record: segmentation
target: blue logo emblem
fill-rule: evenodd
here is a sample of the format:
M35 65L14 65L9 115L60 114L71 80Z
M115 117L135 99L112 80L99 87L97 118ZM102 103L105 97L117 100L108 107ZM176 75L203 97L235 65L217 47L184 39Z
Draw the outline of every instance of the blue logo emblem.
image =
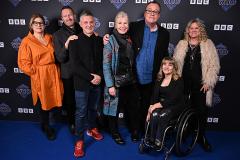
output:
M219 0L219 5L222 7L225 12L227 12L232 6L236 5L237 1L238 0Z
M219 56L219 58L221 58L229 54L229 52L226 46L221 43L220 44L216 46L217 51Z
M23 98L26 98L30 93L31 95L31 89L29 89L29 87L23 84L21 85L16 88L17 93Z
M98 18L94 17L95 22L95 26L94 30L98 29L99 28L101 24Z
M64 6L68 6L75 0L59 0L60 3Z
M175 46L171 43L170 42L168 48L169 56L172 56L174 52Z
M15 38L11 43L12 47L17 51L21 43L22 39L19 37Z
M114 5L117 10L119 10L122 6L124 4L128 1L126 0L110 0L110 2Z
M221 101L221 99L219 95L215 93L213 93L213 106L214 106L220 103Z
M181 0L164 0L164 4L171 10L173 10L176 6L180 4Z
M5 75L6 69L3 64L0 64L0 78L4 73Z
M20 0L9 0L15 7L22 1Z
M4 116L6 116L12 111L10 107L6 104L5 103L1 103L0 106L0 113Z

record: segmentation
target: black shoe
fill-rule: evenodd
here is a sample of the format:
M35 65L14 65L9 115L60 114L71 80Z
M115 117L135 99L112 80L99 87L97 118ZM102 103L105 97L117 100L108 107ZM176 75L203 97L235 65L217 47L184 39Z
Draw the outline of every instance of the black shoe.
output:
M131 134L131 138L132 142L136 142L140 141L140 138L138 132L134 132Z
M160 140L156 139L155 142L155 147L156 151L161 151L162 149L163 144L162 143Z
M115 133L111 135L113 136L112 137L115 142L120 145L126 144L125 143L125 142L119 133Z
M199 140L197 141L199 145L203 148L204 151L208 152L212 152L212 147L207 140L205 136L201 136L197 139Z
M55 140L56 139L56 135L55 130L48 125L42 125L41 127L43 132L45 133L49 141L50 140Z
M73 124L69 124L68 126L70 133L74 135L75 133L76 135L75 131L76 133L75 129L75 125Z

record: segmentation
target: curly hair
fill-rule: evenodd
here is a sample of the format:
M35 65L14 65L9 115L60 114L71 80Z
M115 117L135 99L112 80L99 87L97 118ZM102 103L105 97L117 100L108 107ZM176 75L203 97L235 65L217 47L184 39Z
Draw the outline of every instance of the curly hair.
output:
M200 29L200 37L199 35L198 40L199 42L204 41L206 41L208 38L207 33L205 27L205 26L200 19L192 19L194 20L190 20L187 25L185 29L184 35L184 39L187 41L189 41L189 30L190 26L194 23L196 23Z

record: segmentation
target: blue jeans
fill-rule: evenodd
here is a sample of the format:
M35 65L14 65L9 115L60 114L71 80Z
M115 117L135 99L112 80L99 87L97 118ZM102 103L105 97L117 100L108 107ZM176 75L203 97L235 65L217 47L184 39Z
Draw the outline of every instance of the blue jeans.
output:
M83 140L84 137L83 137L86 126L87 126L88 129L91 129L96 127L96 123L97 107L98 106L101 92L101 88L98 86L89 86L91 87L86 90L82 91L78 90L75 90L75 97L76 105L75 120L76 130L79 136L79 140Z

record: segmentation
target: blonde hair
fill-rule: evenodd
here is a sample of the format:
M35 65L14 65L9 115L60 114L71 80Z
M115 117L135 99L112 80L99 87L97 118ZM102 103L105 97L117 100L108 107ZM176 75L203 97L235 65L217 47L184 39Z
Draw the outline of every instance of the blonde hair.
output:
M205 27L205 26L200 19L192 19L194 20L190 20L187 25L185 29L184 35L184 39L187 41L191 40L189 38L189 29L192 24L195 23L197 24L200 30L200 34L198 38L198 40L199 42L204 41L206 41L208 37L207 34Z
M160 80L164 78L163 67L163 65L167 62L165 61L169 61L169 63L173 65L173 68L172 77L175 81L176 80L181 76L178 74L178 66L174 58L170 57L164 57L161 63L160 68L160 69L157 76L157 80Z
M114 28L116 28L116 24L118 19L121 18L127 18L127 21L129 25L129 21L128 14L126 12L122 11L120 11L120 13L119 11L115 17L115 18Z
M38 13L36 13L32 15L30 20L29 23L29 30L33 35L34 32L32 28L32 26L34 22L35 19L37 18L41 18L43 22L44 26L45 25L45 21L44 17L40 14Z

